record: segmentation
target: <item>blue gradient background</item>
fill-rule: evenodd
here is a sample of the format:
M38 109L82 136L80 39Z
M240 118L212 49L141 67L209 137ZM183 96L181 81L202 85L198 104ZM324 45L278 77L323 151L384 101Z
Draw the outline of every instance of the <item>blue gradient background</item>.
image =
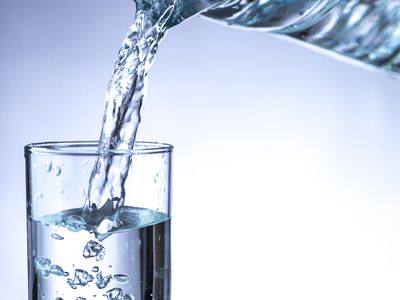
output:
M385 76L353 67L264 33L246 32L223 27L201 18L195 18L172 30L163 42L150 75L148 94L143 110L143 120L139 134L140 139L166 141L176 145L174 163L173 300L228 299L301 299L316 300L399 299L400 265L400 145L400 83ZM133 18L134 7L131 1L91 0L1 0L0 5L0 129L1 201L0 294L2 299L26 299L26 249L24 168L23 145L40 141L98 139L102 115L104 91L121 41Z

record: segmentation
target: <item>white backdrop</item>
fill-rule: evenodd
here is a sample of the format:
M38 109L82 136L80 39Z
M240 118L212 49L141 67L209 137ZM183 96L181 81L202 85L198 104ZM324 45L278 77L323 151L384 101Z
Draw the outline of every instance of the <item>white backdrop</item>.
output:
M233 30L198 17L172 30L163 42L150 75L148 95L143 110L139 139L169 142L175 145L174 168L173 246L173 300L231 299L314 300L336 300L399 299L400 265L400 166L398 133L400 129L400 82L353 67L266 34ZM26 299L26 248L23 144L40 141L98 139L102 115L104 91L122 38L133 18L133 4L127 1L87 0L52 1L2 0L0 4L0 137L2 144L0 151L2 205L3 209L0 231L3 241L0 251L0 293L4 299Z

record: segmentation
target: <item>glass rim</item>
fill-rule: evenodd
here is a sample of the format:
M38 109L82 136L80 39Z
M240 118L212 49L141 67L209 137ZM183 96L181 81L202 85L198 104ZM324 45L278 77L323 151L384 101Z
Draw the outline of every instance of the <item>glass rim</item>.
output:
M98 141L57 141L53 142L32 143L28 144L24 147L25 156L32 154L37 155L56 155L79 156L103 156L138 155L168 153L172 152L174 147L170 144L158 142L136 141L133 149L115 150L98 150Z

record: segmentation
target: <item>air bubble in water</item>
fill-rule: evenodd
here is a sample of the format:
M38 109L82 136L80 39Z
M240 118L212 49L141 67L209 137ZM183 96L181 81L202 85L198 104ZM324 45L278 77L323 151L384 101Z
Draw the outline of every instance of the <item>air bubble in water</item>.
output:
M86 244L83 251L83 255L85 258L96 257L96 261L103 260L104 258L105 252L105 248L99 243L95 241L91 240Z
M114 280L120 283L125 283L129 281L129 276L128 276L124 274L114 274L113 277Z
M35 259L35 267L38 273L45 277L48 277L50 272L49 273L51 262L51 260L47 258L44 258L40 257Z
M106 296L108 300L123 300L124 293L122 289L118 288L115 288L108 291L103 295Z
M65 238L55 233L52 233L51 236L53 239L58 240L62 240Z
M99 289L102 289L106 287L111 280L111 275L106 275L108 276L103 277L102 272L99 272L96 277L97 279L97 280L96 284Z
M76 288L77 285L84 286L93 281L94 277L87 272L87 271L80 269L76 269L74 274L74 278L73 282L72 279L68 279L68 282L72 288L72 286L73 284ZM71 285L70 281L72 281L72 285Z
M98 266L94 266L92 269L93 274L94 273L97 273L99 271L99 267Z
M69 278L68 277L67 282L72 289L77 289L77 287L75 283L74 284L74 280L73 280Z
M69 274L68 272L64 272L64 271L60 266L56 265L52 265L50 268L49 272L54 275L59 276L68 276Z
M46 258L39 257L35 259L35 266L40 269L43 269L49 267L51 264L51 260L47 258Z

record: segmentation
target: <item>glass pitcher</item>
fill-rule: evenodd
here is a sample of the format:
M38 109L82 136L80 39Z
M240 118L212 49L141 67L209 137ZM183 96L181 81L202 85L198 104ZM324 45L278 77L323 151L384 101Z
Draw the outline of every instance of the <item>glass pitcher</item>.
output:
M270 32L289 36L314 46L324 49L333 54L340 54L342 58L350 58L350 61L382 70L394 76L400 76L400 1L396 0L229 0L225 1L211 0L183 0L181 16L182 20L186 19L198 13L224 24L236 27Z

